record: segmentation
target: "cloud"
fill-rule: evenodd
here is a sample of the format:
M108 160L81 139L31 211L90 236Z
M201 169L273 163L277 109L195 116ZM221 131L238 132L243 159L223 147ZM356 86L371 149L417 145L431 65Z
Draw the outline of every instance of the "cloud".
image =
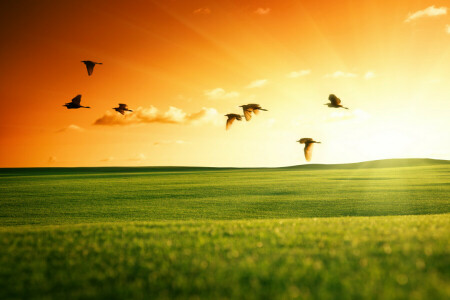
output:
M179 94L174 98L177 100L185 101L188 102L192 102L192 98L185 96L183 94Z
M447 14L447 7L441 7L437 8L433 5L423 10L418 11L413 13L410 13L405 21L406 22L410 22L416 19L426 17L431 17L436 16L443 15Z
M110 162L114 160L115 160L115 158L111 156L106 158L100 160L100 161L105 162Z
M212 100L227 99L229 99L239 97L240 94L239 93L234 91L230 92L226 92L224 89L220 88L216 88L216 89L209 90L205 90L204 92L205 96Z
M365 79L367 80L371 79L375 77L375 73L371 71L368 71L364 76Z
M353 78L359 76L356 74L347 72L337 71L331 74L327 74L326 73L325 78Z
M264 86L268 81L267 79L259 79L261 80L256 80L251 82L247 87L248 88L255 88Z
M442 79L440 78L434 78L427 80L427 83L434 84L438 84L442 82Z
M175 107L170 107L168 111L164 112L160 112L156 107L152 106L149 108L138 107L133 113L122 115L108 111L101 117L94 122L94 125L121 125L144 124L156 123L173 124L195 124L211 122L215 122L217 118L218 114L217 110L213 108L207 108L203 107L200 111L193 113L187 113L180 109Z
M211 9L210 9L206 7L202 8L194 9L193 14L200 15L204 15L211 14Z
M445 27L446 33L450 34L450 25L446 25L446 29Z
M341 121L352 120L357 122L361 122L366 120L370 118L370 115L366 112L360 109L353 109L349 110L337 110L330 113L328 117L324 118L326 122L336 122Z
M295 71L291 72L288 74L287 75L288 78L297 78L303 76L309 75L312 72L309 70L298 70L300 71Z
M265 125L267 128L272 128L276 122L277 121L273 118L268 118L270 119L266 120Z
M133 157L128 159L130 161L143 161L147 159L146 155L142 153L139 154Z
M58 161L56 157L54 156L50 156L48 160L48 163L51 164L56 163Z
M187 142L183 140L178 140L172 141L168 140L170 141L160 141L154 142L154 146L164 145L173 144L177 145L186 144Z
M75 125L76 124L72 124L68 126L60 129L55 132L61 133L60 132L72 131L77 132L82 132L85 130L79 126Z
M271 9L269 8L260 8L262 7L259 8L254 11L255 14L262 15L266 15L270 13Z

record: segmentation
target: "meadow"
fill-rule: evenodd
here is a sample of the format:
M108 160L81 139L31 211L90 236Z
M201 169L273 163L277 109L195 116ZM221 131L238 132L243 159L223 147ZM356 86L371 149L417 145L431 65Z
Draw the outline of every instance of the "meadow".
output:
M184 167L0 169L0 299L84 299L88 298L119 299L127 298L142 299L276 299L448 299L450 294L450 165L447 161L413 159L409 160L390 160L341 165L310 165L271 169L193 168Z

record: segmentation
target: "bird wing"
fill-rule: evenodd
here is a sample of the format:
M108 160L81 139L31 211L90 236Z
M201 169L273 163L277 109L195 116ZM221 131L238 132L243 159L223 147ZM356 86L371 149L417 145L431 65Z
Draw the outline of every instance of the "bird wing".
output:
M80 105L81 99L81 95L78 95L72 99L71 102L76 105Z
M314 143L306 143L304 150L305 158L308 162L311 161L312 153L312 151Z
M228 118L226 122L226 130L228 130L236 118L235 116L232 116Z
M312 141L312 138L302 138L298 141L302 144L305 144Z
M95 63L91 62L85 62L85 63L89 77L93 72L93 68L94 70Z
M255 108L254 110L253 108L253 112L255 113L256 116L259 112L259 109Z
M123 109L126 110L127 108L127 104L125 104L119 103L119 109Z
M252 116L251 115L251 110L246 109L242 110L244 111L244 115L246 120L247 121L251 120Z
M334 105L339 105L341 101L336 95L332 94L330 94L328 99L329 99L330 102Z

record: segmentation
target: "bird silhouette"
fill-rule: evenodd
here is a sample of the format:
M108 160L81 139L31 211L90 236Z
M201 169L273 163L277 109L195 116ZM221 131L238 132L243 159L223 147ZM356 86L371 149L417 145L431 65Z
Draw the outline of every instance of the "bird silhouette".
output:
M252 116L252 111L254 114L258 114L260 110L264 111L268 111L266 109L260 108L262 107L258 104L249 104L245 105L242 105L238 107L242 107L246 121L247 121L251 120Z
M234 120L241 121L242 119L242 115L231 113L233 114L227 114L224 116L228 117L226 123L226 130L228 130L234 121Z
M114 108L112 108L123 115L124 115L125 111L133 112L131 111L133 110L128 109L128 108L127 104L125 104L119 103L119 106Z
M72 99L71 102L65 104L64 106L68 109L88 108L91 108L88 106L81 106L80 104L82 95L78 95Z
M89 76L92 75L94 68L94 67L96 64L100 64L101 65L102 63L95 62L87 60L85 61L80 61L82 62L86 65L87 71Z
M341 105L341 101L336 95L332 94L330 94L328 98L328 100L331 102L329 103L323 104L326 105L331 108L341 108L348 109L348 108Z
M312 154L312 150L314 143L322 143L320 142L315 141L311 138L301 138L298 142L301 144L305 144L304 152L305 158L308 162L311 160Z

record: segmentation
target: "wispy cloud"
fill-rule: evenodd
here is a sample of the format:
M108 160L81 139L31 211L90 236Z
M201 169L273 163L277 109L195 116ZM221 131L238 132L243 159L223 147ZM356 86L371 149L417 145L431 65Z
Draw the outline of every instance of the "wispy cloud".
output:
M240 94L239 93L234 91L228 92L227 92L222 88L217 88L215 89L209 90L205 90L204 92L205 96L212 100L227 99L229 99L239 97Z
M143 161L147 159L146 155L142 153L141 153L137 155L128 159L130 161L139 161L139 162Z
M330 74L326 74L325 77L328 78L353 78L358 76L358 75L353 73L340 71L336 71L336 72Z
M410 22L419 18L427 17L431 17L443 15L447 14L447 7L441 7L437 8L433 5L423 10L418 11L413 13L409 13L408 17L405 20L405 22Z
M446 26L445 30L447 34L450 34L450 25L446 25Z
M178 94L175 98L177 100L185 101L188 102L192 102L193 99L190 97L188 97L182 94Z
M255 14L262 15L266 15L270 13L271 9L269 8L264 8L260 7L254 11Z
M108 111L101 117L94 122L94 125L121 125L144 124L156 123L175 124L194 124L210 122L215 122L217 118L218 114L217 110L213 108L207 108L203 107L200 111L193 113L187 113L180 109L175 107L170 107L168 111L164 112L160 112L156 107L152 106L149 108L138 107L133 113L122 115Z
M308 75L311 73L311 70L307 69L309 70L304 70L294 71L287 74L287 77L290 78L296 78Z
M364 78L364 79L368 80L374 78L376 76L374 72L370 71L369 71L365 73Z
M60 132L72 131L77 132L83 132L84 130L85 129L81 127L74 124L72 124L68 126L60 129L55 132L61 133Z
M166 141L160 141L154 142L154 144L152 145L156 146L172 144L179 145L186 144L187 142L183 140L176 140L174 141L168 140Z
M202 15L212 14L211 13L211 9L206 7L201 7L203 8L198 8L193 11L193 14Z
M102 162L110 162L115 160L116 159L112 156L99 160Z
M261 80L256 80L251 82L247 87L248 88L254 88L261 87L267 84L268 80L266 79L259 79Z
M352 120L358 122L360 122L365 121L370 118L370 115L366 112L360 109L355 109L353 110L344 110L334 111L329 114L329 116L325 118L326 123L327 122L337 122L341 121Z
M270 118L266 120L265 125L268 128L272 128L276 122L276 119L272 118Z

